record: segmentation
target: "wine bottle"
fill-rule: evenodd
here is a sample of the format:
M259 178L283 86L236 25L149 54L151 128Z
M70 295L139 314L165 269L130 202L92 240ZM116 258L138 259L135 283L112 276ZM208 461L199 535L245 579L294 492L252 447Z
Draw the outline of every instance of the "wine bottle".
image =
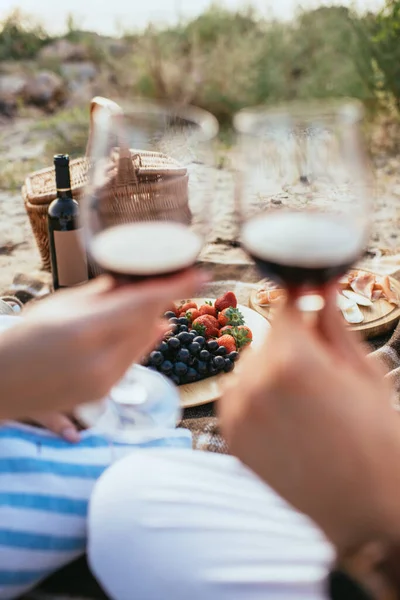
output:
M79 224L79 204L72 196L68 155L55 155L54 160L57 193L57 197L50 205L48 211L48 226L53 285L54 290L73 286L83 283L88 280L88 272L87 259L82 238L82 230Z

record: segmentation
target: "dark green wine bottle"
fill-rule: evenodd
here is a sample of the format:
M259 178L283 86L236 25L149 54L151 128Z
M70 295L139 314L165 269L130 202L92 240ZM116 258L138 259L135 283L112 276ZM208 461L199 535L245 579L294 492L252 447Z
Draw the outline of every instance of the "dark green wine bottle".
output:
M48 223L49 241L53 283L54 290L78 285L88 280L88 273L87 258L84 249L82 233L79 222L79 204L72 196L68 155L55 155L54 160L57 193L57 197L50 205L48 211Z

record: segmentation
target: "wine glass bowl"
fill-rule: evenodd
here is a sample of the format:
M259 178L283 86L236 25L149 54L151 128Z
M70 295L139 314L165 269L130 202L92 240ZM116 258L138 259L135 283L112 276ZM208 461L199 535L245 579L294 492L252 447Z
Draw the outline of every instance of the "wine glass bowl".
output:
M235 117L235 128L238 135L238 161L236 194L241 224L241 240L246 251L251 255L263 275L292 290L317 290L344 273L361 255L368 239L371 205L372 185L361 133L362 106L354 101L332 101L303 104L294 103L276 108L256 108L243 110Z
M91 260L119 280L128 280L172 274L188 268L195 263L202 249L208 229L208 210L212 189L213 141L218 129L217 121L209 113L193 107L179 107L160 103L137 101L123 110L112 103L100 103L95 107L92 117L92 135L89 158L91 165L84 218L88 251Z

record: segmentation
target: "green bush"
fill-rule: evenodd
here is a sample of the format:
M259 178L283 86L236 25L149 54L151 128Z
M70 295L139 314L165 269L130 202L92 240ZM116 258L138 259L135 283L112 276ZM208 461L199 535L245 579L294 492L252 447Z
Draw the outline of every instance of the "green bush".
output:
M223 121L229 121L233 113L244 106L282 101L299 98L338 96L352 96L368 102L374 99L374 73L369 47L362 40L353 24L354 17L346 7L326 7L311 11L300 11L293 23L284 23L259 19L252 10L232 12L215 5L194 20L180 23L177 27L160 30L150 27L133 44L134 63L126 70L138 76L132 79L132 91L158 97L190 101L212 111Z
M128 97L138 94L154 98L163 98L193 103L212 111L223 122L229 123L234 113L244 106L315 97L353 96L375 110L384 95L394 98L400 111L400 0L388 0L385 10L361 16L342 6L323 7L313 10L300 10L290 23L259 18L253 9L230 11L215 4L196 18L168 27L149 27L144 31L127 32L117 43L123 46L120 53L114 40L80 29L73 17L69 17L65 39L85 45L89 56L100 68L101 77L96 81L98 92L116 97ZM40 48L51 40L42 27L32 24L18 12L14 12L3 22L0 38L0 60L34 58Z
M42 26L34 23L28 18L23 16L19 10L14 10L6 19L0 23L0 61L5 60L11 60L30 59L35 58L42 46L49 42L50 38Z
M378 69L377 88L384 92L389 93L393 98L396 104L398 110L400 110L400 0L388 0L385 7L370 23L370 30L371 50Z

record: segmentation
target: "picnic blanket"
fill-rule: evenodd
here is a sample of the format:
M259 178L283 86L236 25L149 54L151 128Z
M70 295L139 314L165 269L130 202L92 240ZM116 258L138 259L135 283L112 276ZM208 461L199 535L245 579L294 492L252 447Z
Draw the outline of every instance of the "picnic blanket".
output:
M52 576L38 588L28 593L22 600L106 600L105 595L89 572L84 556ZM190 430L193 440L193 447L199 450L218 453L228 453L229 449L221 434L214 404L207 405L186 410L180 426ZM400 324L394 333L372 340L369 345L378 359L383 361L390 372L388 376L391 378L398 396L400 407ZM18 277L16 283L8 292L26 302L32 299L46 295L47 291L45 286L31 281L25 277ZM399 260L390 259L383 262L379 272L383 274L392 274L400 281ZM366 265L373 270L378 271L377 265Z

